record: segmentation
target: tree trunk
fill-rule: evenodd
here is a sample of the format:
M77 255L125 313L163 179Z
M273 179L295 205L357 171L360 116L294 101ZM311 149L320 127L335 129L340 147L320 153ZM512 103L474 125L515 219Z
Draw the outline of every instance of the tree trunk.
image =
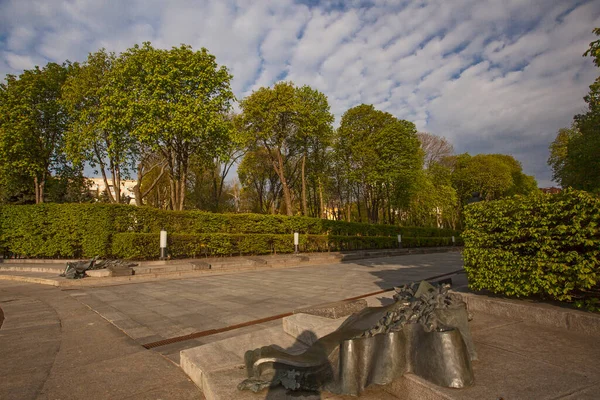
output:
M44 203L44 197L45 181L45 177L42 177L41 182L39 182L39 204Z
M136 206L141 206L143 205L140 187L140 181L138 181L138 183L134 186L133 191L134 189L134 194L135 198Z
M135 186L134 187L134 194L135 198L136 206L142 206L143 204L142 200L141 185L142 180L144 175L143 172L143 166L142 162L139 162L137 168L137 182Z
M287 182L285 176L283 168L283 160L280 152L278 149L277 154L277 162L272 162L280 179L282 187L284 200L286 207L286 213L289 217L293 215L293 210L292 206L291 193Z
M170 182L170 208L173 210L177 209L175 208L177 203L177 189L176 184L175 177L171 177Z
M119 203L121 202L120 189L120 173L118 167L117 167L111 162L111 168L112 180L114 191L114 203Z
M40 203L39 198L40 200L39 192L38 177L36 176L34 177L35 195L35 203L38 204Z
M319 214L320 218L327 218L327 216L325 214L325 212L323 200L323 194L321 181L320 177L318 181L319 199Z
M303 211L303 215L306 216L308 215L307 204L306 189L305 168L306 155L303 155L302 160L301 174L302 184L302 199Z
M146 173L143 172L143 166L141 162L138 165L138 172L137 183L134 187L134 191L136 203L137 206L143 206L143 200L156 186L160 180L163 176L165 172L167 164L162 163L160 174L155 179L149 187L142 193L141 190L141 184L144 176L145 176L157 166L160 164L156 164Z
M186 193L186 184L187 170L187 166L184 161L184 164L181 169L180 171L179 182L179 188L180 192L179 197L179 203L178 210L184 210L184 206Z
M352 202L351 204L351 199L349 196L347 206L347 222L351 222L351 210Z
M109 187L108 181L106 173L105 166L104 162L96 145L94 145L94 151L96 155L97 160L100 166L100 170L102 175L103 181L105 185L105 191L109 200L110 204L115 202Z

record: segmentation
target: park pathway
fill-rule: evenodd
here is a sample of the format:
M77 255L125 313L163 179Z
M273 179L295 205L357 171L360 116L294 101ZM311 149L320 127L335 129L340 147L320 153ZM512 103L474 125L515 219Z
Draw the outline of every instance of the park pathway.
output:
M241 324L291 312L298 308L360 296L402 284L452 272L462 268L461 253L449 252L368 259L343 263L236 273L228 275L206 276L182 279L123 284L99 287L85 287L65 289L70 295L88 306L140 344L144 345L205 331ZM178 363L180 350L226 337L281 324L280 320L253 325L234 331L162 346L155 349Z
M202 394L180 368L158 354L145 349L98 315L60 289L43 285L1 281L0 286L0 303L5 319L0 329L0 400L69 399L202 399Z

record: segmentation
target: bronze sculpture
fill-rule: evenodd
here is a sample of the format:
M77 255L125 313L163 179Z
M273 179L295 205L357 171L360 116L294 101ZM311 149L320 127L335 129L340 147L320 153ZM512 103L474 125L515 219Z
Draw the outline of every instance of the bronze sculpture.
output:
M238 385L239 390L248 389L257 392L266 388L281 385L290 390L327 391L337 394L359 395L369 384L385 385L404 374L410 372L441 386L457 388L467 387L474 383L471 361L477 358L470 334L466 306L459 295L448 293L449 285L433 285L421 281L395 289L394 303L381 307L368 307L352 315L335 331L317 340L302 354L293 355L269 346L246 352L245 357L248 378Z

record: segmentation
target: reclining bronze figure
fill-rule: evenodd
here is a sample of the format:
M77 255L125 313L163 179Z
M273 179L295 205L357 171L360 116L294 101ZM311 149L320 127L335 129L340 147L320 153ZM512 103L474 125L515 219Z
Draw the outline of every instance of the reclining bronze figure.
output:
M459 295L448 293L449 285L432 285L426 282L409 284L395 289L394 303L381 307L368 307L352 315L335 331L317 340L302 354L293 355L270 346L246 352L245 357L248 378L238 385L239 390L248 389L257 392L266 388L281 385L291 390L319 391L323 390L337 394L358 395L370 384L385 385L404 374L410 372L440 386L459 388L470 386L474 383L471 361L477 358L470 334L466 306Z

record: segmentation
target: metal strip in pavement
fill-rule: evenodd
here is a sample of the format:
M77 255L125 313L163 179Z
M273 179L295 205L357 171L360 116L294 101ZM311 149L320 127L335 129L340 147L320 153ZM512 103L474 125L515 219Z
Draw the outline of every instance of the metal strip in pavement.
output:
M249 321L243 323L232 325L222 328L208 330L196 332L186 335L165 339L141 345L146 349L150 349L167 345L208 336L258 324L272 321L293 315L293 311L288 313L280 314L260 319ZM395 290L394 287L341 300L342 301L346 301L355 300ZM424 280L429 281L456 274L461 272L465 269L462 268L452 272L442 274L424 279Z
M282 314L238 324L229 326L223 328L213 329L197 332L183 336L175 337L154 342L145 344L143 346L144 348L149 349L166 345L198 338L215 334L229 331L245 327L279 319L292 315L294 313L285 313Z

